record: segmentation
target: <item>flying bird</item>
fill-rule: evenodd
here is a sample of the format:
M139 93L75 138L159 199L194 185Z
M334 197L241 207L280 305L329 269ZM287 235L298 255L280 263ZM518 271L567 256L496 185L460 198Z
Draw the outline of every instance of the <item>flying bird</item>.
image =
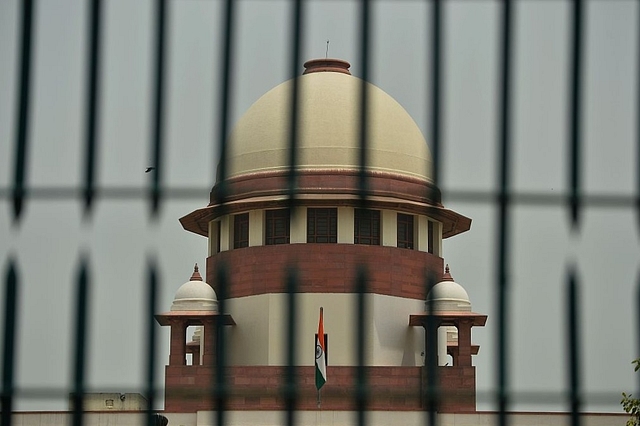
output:
M155 169L155 167L147 167L145 171L145 173L149 173L151 171Z

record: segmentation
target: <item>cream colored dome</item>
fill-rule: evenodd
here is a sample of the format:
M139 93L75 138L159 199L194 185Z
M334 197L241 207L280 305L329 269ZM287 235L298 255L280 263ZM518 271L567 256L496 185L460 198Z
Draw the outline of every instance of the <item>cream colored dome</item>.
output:
M453 280L449 272L448 264L442 281L436 284L429 292L426 299L425 310L428 310L429 303L433 300L433 311L456 311L471 312L471 303L468 294L464 288Z
M200 275L196 264L193 275L190 280L184 284L177 290L171 307L171 311L218 311L218 303L216 293L210 285L203 281Z
M357 169L359 162L359 109L361 80L348 74L348 63L337 60L328 60L346 67L343 71L327 68L320 70L333 72L312 72L298 77L300 94L299 149L297 163L301 169ZM291 92L294 80L289 80L272 89L255 102L236 125L229 139L228 177L255 172L283 170L288 167L288 146L289 140ZM396 173L429 180L431 176L431 156L425 140L420 130L409 114L389 95L374 85L367 83L369 112L367 124L369 148L368 164L372 170Z

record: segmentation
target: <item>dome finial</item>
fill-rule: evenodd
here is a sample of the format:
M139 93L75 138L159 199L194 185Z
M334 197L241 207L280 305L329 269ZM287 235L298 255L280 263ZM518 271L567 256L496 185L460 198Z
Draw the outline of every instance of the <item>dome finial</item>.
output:
M190 281L203 281L203 280L199 272L199 269L197 263L195 263L194 270L194 271L190 279Z
M351 75L349 70L350 66L351 66L349 62L340 59L328 58L323 58L321 59L313 59L308 61L304 63L305 70L304 70L303 74L307 74L319 72L333 72L342 73L346 74Z
M446 264L445 268L445 272L442 278L442 281L454 281L450 273L450 271L449 264Z

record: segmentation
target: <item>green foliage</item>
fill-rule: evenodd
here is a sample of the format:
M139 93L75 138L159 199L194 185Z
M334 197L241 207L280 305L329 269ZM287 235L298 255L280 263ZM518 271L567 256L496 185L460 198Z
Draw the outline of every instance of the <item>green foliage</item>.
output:
M625 425L629 426L640 426L640 398L633 398L631 394L627 394L623 391L622 396L621 404L625 412L631 415L631 416ZM640 368L640 358L635 359L631 363L635 365L634 370L636 373Z

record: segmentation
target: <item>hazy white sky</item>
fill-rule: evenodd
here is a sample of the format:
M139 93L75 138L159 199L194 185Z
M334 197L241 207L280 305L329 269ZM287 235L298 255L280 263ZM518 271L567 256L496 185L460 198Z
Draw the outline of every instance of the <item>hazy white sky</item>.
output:
M174 0L170 2L166 134L167 184L202 188L202 197L164 203L160 220L150 223L145 201L99 201L90 222L82 222L79 202L30 200L20 227L12 227L9 202L0 211L0 257L3 271L10 254L18 260L22 281L17 379L19 386L68 386L70 378L73 284L81 252L90 253L92 285L89 381L95 389L129 390L144 383L142 314L146 257L156 257L162 272L161 311L169 308L174 291L189 278L194 262L205 265L206 239L184 232L176 219L206 204L215 171L221 0ZM516 391L563 391L567 375L564 293L564 274L571 261L577 262L581 283L581 315L583 381L586 392L608 394L591 398L589 408L619 411L619 392L634 390L631 360L637 356L634 299L638 272L639 234L633 209L586 208L579 236L570 237L566 208L519 206L512 210L511 385ZM495 211L490 203L472 203L446 196L460 190L493 190L496 180L496 113L499 6L498 1L449 1L444 6L444 146L442 189L446 206L474 219L471 231L445 241L444 252L455 279L468 290L475 311L490 314L486 328L474 330L473 340L482 347L475 359L479 391L492 390L496 355L494 345ZM513 183L518 190L561 194L565 189L567 98L570 3L562 0L520 1L516 4L513 130ZM585 192L592 194L633 194L637 137L635 128L640 16L637 2L630 0L587 1L583 131ZM34 186L76 186L80 182L83 135L86 2L79 0L40 0L36 7L28 183ZM153 17L151 1L109 0L104 2L99 141L99 183L104 186L142 186L148 182L143 170L150 163L149 144ZM428 3L417 0L375 0L372 81L400 102L428 136ZM239 0L232 114L233 122L262 94L289 77L289 1ZM351 61L353 74L358 75L358 1L309 0L303 58L323 57L329 39L329 55ZM19 19L17 0L1 0L0 5L0 188L8 187L12 174ZM55 400L20 403L23 409L65 408L64 392ZM158 378L168 358L168 329L161 330ZM560 409L557 395L547 395L543 404L517 406L535 410ZM480 395L479 409L493 408L486 396Z

